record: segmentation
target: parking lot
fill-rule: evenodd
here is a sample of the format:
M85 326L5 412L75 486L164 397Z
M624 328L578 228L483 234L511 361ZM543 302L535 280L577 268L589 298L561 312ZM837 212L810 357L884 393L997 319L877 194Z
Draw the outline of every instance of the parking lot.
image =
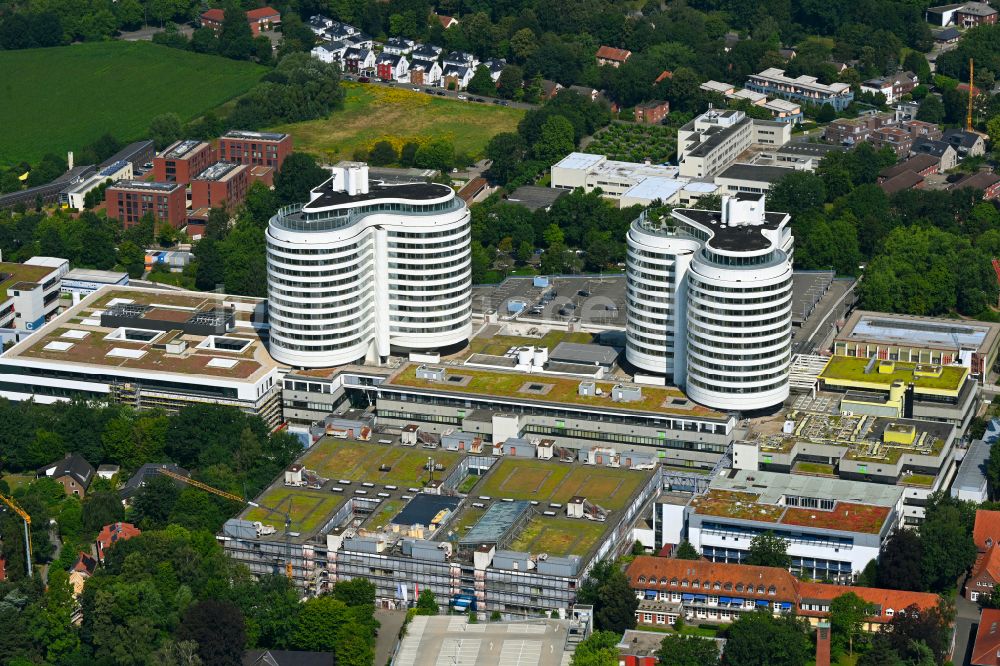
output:
M501 320L543 323L547 322L564 323L572 321L585 325L614 328L623 328L625 324L625 283L624 274L601 276L564 276L549 278L547 286L535 286L533 277L511 277L499 285L478 286L473 289L473 312L478 315L493 311L497 312Z

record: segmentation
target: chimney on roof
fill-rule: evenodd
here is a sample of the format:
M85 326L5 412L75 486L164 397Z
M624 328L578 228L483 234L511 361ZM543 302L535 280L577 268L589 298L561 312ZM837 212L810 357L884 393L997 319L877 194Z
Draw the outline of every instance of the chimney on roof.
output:
M830 651L830 623L826 620L821 620L817 625L816 638L817 636L816 658L815 660L816 666L830 666L831 662Z

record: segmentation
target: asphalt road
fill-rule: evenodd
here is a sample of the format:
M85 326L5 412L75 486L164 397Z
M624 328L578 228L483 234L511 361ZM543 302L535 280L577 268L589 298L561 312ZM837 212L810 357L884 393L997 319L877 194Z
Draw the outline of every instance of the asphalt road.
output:
M464 97L475 97L485 99L487 104L493 104L495 99L498 102L505 102L508 107L528 110L538 108L538 105L517 102L476 95L471 95L464 91L449 91L439 87L419 86L411 83L389 82L373 79L367 85L394 87L407 90L412 90L415 88L422 92L426 89L434 91L435 96L457 99L460 95ZM345 75L345 80L357 80L357 77L353 75ZM478 104L475 102L468 102L474 104Z
M956 666L963 666L969 664L971 659L971 649L974 643L980 616L980 610L978 604L969 601L961 595L964 579L960 579L958 585L958 594L955 600L956 611L955 626L955 643L952 661Z

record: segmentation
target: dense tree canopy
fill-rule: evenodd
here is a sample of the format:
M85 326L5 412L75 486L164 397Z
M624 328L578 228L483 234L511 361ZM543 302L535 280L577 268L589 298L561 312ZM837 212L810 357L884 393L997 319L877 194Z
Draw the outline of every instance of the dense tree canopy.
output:
M612 632L620 636L623 631L636 627L635 611L639 604L629 585L628 580L619 564L612 560L602 560L593 566L587 579L580 587L578 594L578 603L593 604L595 624L598 629Z

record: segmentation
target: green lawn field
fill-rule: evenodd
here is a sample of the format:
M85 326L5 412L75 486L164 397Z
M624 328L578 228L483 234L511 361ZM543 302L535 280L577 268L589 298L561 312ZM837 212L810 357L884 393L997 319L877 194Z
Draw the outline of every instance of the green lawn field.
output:
M108 132L123 142L145 137L150 119L161 113L174 112L187 121L244 93L256 84L267 69L258 65L178 50L145 42L108 41L86 43L54 48L0 51L0 125L5 133L0 145L0 166L21 161L36 162L48 151L62 155L71 150L78 150Z
M453 142L457 152L479 157L491 137L500 132L515 131L518 122L524 114L523 110L488 104L460 101L377 84L344 83L347 94L343 110L333 112L328 118L276 126L274 130L292 134L296 149L307 151L330 161L352 158L357 147L369 149L378 140L388 140L399 150L404 143L411 141L419 143L442 137Z

